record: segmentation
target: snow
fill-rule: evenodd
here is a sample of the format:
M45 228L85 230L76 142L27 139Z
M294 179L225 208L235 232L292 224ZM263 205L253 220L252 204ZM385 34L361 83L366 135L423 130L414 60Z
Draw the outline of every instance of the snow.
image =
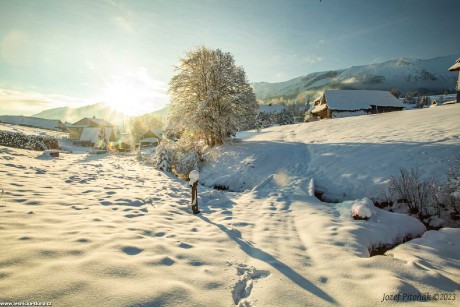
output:
M199 175L198 171L194 170L192 170L189 175L189 180L190 178L189 184L192 185L199 180Z
M368 200L399 166L424 166L425 175L440 176L458 149L460 108L457 104L440 108L417 110L277 127L240 134L241 142L216 148L208 152L208 158L215 158L200 173L200 183L232 186L236 192L220 191L198 184L200 215L193 215L189 209L190 195L189 184L136 160L133 155L89 155L85 152L61 153L59 158L43 159L36 152L0 146L0 187L4 192L0 200L2 251L0 255L0 301L48 301L57 306L83 305L88 306L232 306L366 306L379 304L385 294L401 293L413 295L420 293L460 295L460 229L443 228L439 231L429 231L416 219L407 215L388 212L375 207ZM321 188L326 196L347 194L344 201L336 204L321 202L312 194ZM421 237L402 244L380 256L369 257L372 250L393 245L417 236ZM369 215L367 220L353 220L352 208L360 205L362 214ZM453 305L447 301L438 301L435 305ZM65 138L60 146L70 146Z
M300 176L315 179L316 189L323 191L326 199L340 201L367 197L380 198L389 181L390 176L396 175L402 167L407 169L420 168L423 178L433 177L445 181L445 172L451 165L460 149L460 122L456 119L460 118L460 105L456 104L435 108L395 112L338 119L268 128L259 133L248 133L236 134L242 141L233 145L226 145L207 154L214 162L201 169L201 183L210 187L217 185L227 187L232 191L242 191L252 189L272 174L283 174Z
M353 217L366 218L366 219L371 217L372 216L372 212L371 207L373 207L373 204L371 200L367 198L362 199L364 200L358 201L357 201L352 205L351 209L351 213Z
M342 110L346 111L361 110L370 110L372 105L378 106L395 107L403 107L403 104L388 91L368 90L326 90L325 94L328 107L332 110Z

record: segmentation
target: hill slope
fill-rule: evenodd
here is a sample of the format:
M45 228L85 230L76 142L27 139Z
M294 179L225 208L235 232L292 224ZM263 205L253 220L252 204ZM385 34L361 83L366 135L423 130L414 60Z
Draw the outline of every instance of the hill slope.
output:
M423 94L437 94L441 93L445 90L453 90L455 86L457 75L447 70L457 59L459 55L450 55L426 60L402 58L381 63L358 66L353 66L346 69L313 73L287 81L278 83L269 83L265 82L255 83L251 83L258 99L266 100L272 98L282 97L292 99L296 97L299 93L304 92L311 98L316 98L323 89L352 89L385 90L397 89L402 92L414 91L418 91Z
M85 117L95 117L104 119L114 124L121 124L126 118L126 116L103 103L95 103L97 104L88 105L78 108L64 107L49 109L33 115L35 117L47 119L58 119L64 122L68 122L72 123L77 121Z
M432 177L445 182L445 173L455 159L455 155L460 151L460 124L457 119L460 115L460 104L454 104L449 106L346 118L268 128L259 133L251 132L244 132L237 135L244 140L234 145L227 145L213 150L209 155L217 159L213 163L206 165L201 174L200 182L205 185L227 187L235 192L254 188L273 174L291 177L313 178L326 198L339 201L366 197L379 198L383 190L387 187L390 176L397 174L400 168L420 168L424 177Z

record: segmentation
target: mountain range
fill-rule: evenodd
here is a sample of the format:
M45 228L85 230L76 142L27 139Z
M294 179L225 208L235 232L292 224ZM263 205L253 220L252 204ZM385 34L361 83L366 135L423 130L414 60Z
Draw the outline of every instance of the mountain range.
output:
M344 69L310 73L305 76L298 77L284 82L274 83L260 82L251 84L258 100L266 101L279 98L286 100L294 99L301 93L310 98L316 98L326 89L331 89L390 90L395 89L402 93L413 92L417 91L420 95L431 94L441 94L446 90L454 92L457 78L457 74L448 71L448 68L454 64L459 55L450 55L426 60L405 58L361 66L354 66Z
M299 94L303 94L305 98L316 99L325 89L352 89L385 90L389 91L395 89L402 93L413 92L417 91L420 95L431 94L440 94L447 90L454 92L458 75L447 70L457 59L459 55L450 55L426 60L404 58L378 63L360 66L354 66L344 69L310 73L310 74L279 83L258 82L251 84L258 100L265 102L280 100L284 101L295 99ZM77 108L63 107L46 110L32 116L48 119L59 119L64 122L72 123L84 117L95 117L105 119L115 124L122 124L128 117L103 103L97 103ZM169 106L162 109L148 114L156 116L160 119L165 120L169 112Z
M63 107L56 108L45 110L31 116L40 118L49 119L58 119L64 122L73 123L85 117L94 117L104 119L114 124L121 124L127 117L123 114L115 110L104 103L94 103L96 104L87 105L79 108Z

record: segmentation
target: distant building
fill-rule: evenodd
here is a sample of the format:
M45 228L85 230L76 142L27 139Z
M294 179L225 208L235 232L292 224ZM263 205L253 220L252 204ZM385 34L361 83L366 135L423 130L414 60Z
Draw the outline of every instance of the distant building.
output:
M278 104L259 104L259 113L273 114L274 113L280 113L285 110L286 110L286 107L282 105Z
M313 108L310 112L319 119L328 118L336 118L360 115L372 114L402 110L404 108L403 104L388 91L368 90L326 90L323 95L316 100Z
M109 149L113 149L118 151L121 152L127 152L132 150L132 147L134 143L134 140L132 139L132 135L128 133L122 133L117 141L113 142L110 142L109 147Z
M156 146L158 145L160 141L163 137L163 131L155 129L154 130L150 130L145 133L142 135L140 143L139 143L141 147Z
M59 120L44 119L35 117L19 116L4 115L0 117L0 122L5 123L25 126L44 129L60 131L66 132L67 130L66 126Z
M84 118L72 124L67 126L67 130L69 131L69 139L78 140L80 140L82 134L84 129L87 128L96 128L103 127L110 128L114 128L116 127L112 124L102 119L94 118Z
M460 58L458 59L457 59L456 63L448 69L449 71L458 72L459 76L458 75L457 87L456 85L457 93L456 102L459 103L460 103Z

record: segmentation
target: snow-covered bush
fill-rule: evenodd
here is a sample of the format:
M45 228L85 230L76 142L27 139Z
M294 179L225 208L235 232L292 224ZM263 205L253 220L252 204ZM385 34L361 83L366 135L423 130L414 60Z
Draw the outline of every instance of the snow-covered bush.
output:
M447 201L450 206L454 211L457 216L460 216L460 155L456 155L455 164L448 170L446 174L447 180L446 187Z
M270 127L274 125L283 125L294 124L295 122L294 114L289 110L288 109L284 109L280 112L273 112L271 113L261 112L257 115L255 123L255 127L252 128L259 129L266 128Z
M175 161L175 156L176 148L175 150L176 145L174 143L166 141L163 141L157 146L154 159L153 160L154 167L160 170L170 172L172 171L172 166L174 165Z
M163 141L157 146L155 156L153 160L153 164L157 169L174 173L177 176L182 179L188 179L189 173L193 170L197 170L202 159L202 148L201 143L186 136L184 136L177 142Z
M369 198L364 198L364 199L356 201L351 208L351 213L353 218L357 220L365 220L369 219L372 215L372 210L370 209L374 207L374 206L372 202Z
M59 145L57 139L53 137L45 136L25 135L21 133L6 131L0 131L0 145L5 146L25 149L36 150L41 151L49 149L58 149Z
M283 109L278 115L277 122L280 125L285 125L294 124L295 122L294 115L291 111L287 109Z
M398 176L391 176L389 186L390 191L397 202L405 202L409 209L410 213L419 215L420 218L435 216L440 216L440 207L441 187L433 178L424 181L421 178L420 170L415 168L410 170L401 168Z

